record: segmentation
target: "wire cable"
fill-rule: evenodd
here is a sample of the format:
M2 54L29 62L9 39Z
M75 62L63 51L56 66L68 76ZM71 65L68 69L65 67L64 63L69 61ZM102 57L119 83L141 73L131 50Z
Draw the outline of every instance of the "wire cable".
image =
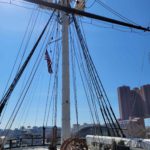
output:
M122 15L113 9L109 6L104 3L100 0L96 0L96 2L102 6L110 12L117 16L123 20L129 22L127 23L132 23L136 25L138 25L138 24L127 18Z
M98 99L103 99L99 102L101 102L104 112L105 115L113 132L115 133L116 132L119 137L119 134L117 130L116 126L113 120L112 116L114 117L114 114L112 112L113 111L111 107L110 106L110 111L108 108L104 98L105 95L106 99L109 104L110 105L110 104L106 96L106 94L104 90L98 75L94 65L92 61L86 45L84 45L85 43L80 30L79 31L79 26L78 26L74 16L73 17L76 28L81 44L82 48L86 51L83 51L84 56L88 66L88 69L92 68L91 69L91 71L89 70L89 71L91 75L91 79L93 83L93 84L95 87L95 89L97 93ZM104 94L104 96L103 95L101 90L103 90ZM122 131L120 127L119 129L121 132L122 132ZM112 125L115 127L114 129L112 126ZM120 126L117 123L118 127ZM120 133L123 135L124 137L123 133ZM107 126L106 122L105 125ZM111 121L112 123L112 124L110 123ZM101 85L101 89L100 87ZM112 113L112 115L110 114ZM116 119L115 121L117 121ZM111 113L110 112L111 110Z
M27 93L29 89L29 87L30 87L32 82L35 75L35 73L36 73L40 63L43 56L43 54L40 59L38 60L40 61L36 61L36 64L38 64L35 69L33 74L32 77L30 75L31 79L26 89L26 91L25 91L21 101L20 104L18 102L19 105L16 111L15 113L16 106L15 108L12 115L14 114L14 117L10 117L10 118L5 128L9 127L9 130L10 129L13 123L20 108ZM45 31L45 30L47 27L49 23L49 22L51 19L54 13L55 12L53 12L45 27L43 31ZM9 131L8 129L8 132L6 132L6 137L8 135ZM40 50L39 57L41 52ZM35 68L35 63L34 66ZM33 70L32 71L33 73Z

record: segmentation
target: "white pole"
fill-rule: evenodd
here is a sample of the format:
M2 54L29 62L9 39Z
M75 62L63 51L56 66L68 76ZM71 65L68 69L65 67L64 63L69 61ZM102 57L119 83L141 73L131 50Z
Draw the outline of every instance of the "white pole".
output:
M67 13L63 12L61 13L62 17L62 130L61 134L62 138L61 140L63 143L66 139L70 138L71 134L70 123L70 85L69 68L69 48L68 33L69 21L69 17ZM68 6L69 2L69 0L62 0L62 5Z

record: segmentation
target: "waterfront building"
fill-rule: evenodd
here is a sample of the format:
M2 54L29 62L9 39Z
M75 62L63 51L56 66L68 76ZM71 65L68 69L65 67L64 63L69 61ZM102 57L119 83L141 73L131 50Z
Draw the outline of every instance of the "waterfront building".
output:
M144 85L139 88L130 89L130 87L128 86L123 86L118 88L118 99L119 107L120 119L123 120L128 120L130 117L133 118L137 117L142 118L149 118L150 116L150 85Z

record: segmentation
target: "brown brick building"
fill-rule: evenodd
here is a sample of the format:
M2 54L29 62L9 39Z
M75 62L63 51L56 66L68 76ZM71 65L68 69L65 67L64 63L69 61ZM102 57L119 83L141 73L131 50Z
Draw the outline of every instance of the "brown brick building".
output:
M150 85L145 85L140 88L129 89L131 88L128 86L123 86L118 88L118 99L119 105L120 119L124 120L128 120L130 116L131 117L149 118L150 116Z

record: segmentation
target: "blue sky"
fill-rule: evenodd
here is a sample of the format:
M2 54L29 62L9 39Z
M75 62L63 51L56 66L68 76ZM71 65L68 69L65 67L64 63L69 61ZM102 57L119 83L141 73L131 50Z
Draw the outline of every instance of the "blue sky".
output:
M107 92L109 99L118 118L119 116L119 112L117 97L117 86L128 85L132 88L141 86L141 85L150 83L150 58L148 57L150 53L150 33L145 33L141 31L133 30L126 28L114 25L112 30L112 25L107 23L102 22L93 20L92 23L98 26L90 25L91 21L83 18L82 19L86 36L90 52L99 74L102 81ZM0 94L2 95L15 58L17 54L18 50L30 17L33 9L22 8L12 4L15 4L33 8L37 7L19 2L13 0L11 4L5 4L0 0L0 19L1 17L0 26L0 76ZM39 73L40 75L36 77L34 81L33 88L30 92L27 99L31 99L31 97L34 97L32 102L25 101L23 105L23 109L27 106L31 106L33 113L29 107L27 117L29 121L24 121L27 119L22 119L26 126L35 124L40 125L42 121L44 112L43 108L39 106L45 106L45 101L38 97L46 97L46 93L48 84L48 78L47 67L43 58L41 66L39 69ZM127 1L113 0L114 1L103 0L103 2L110 6L118 12L138 24L146 27L150 25L150 9L149 11L150 1L148 0L144 0L140 1L134 0L125 0ZM80 113L79 122L90 122L91 118L87 116L88 109L87 105L84 100L84 93L82 87L78 86L77 90L79 95L79 111ZM45 13L40 13L39 21L35 28L34 32L28 47L27 52L31 49L37 37L41 31L49 16ZM5 118L5 122L7 121L16 101L18 96L18 92L23 84L23 80L27 77L24 75L11 98L6 111L8 112ZM87 8L86 11L92 12L109 17L116 19L121 19L106 10L101 6L95 3L92 8ZM19 114L16 121L15 126L19 127L20 124L23 125L20 120L22 118ZM59 115L58 124L61 124L60 114L61 110L60 109L61 102L59 97ZM71 122L74 123L75 116L73 114L72 117ZM88 0L87 7L90 6L91 1ZM9 2L9 0L3 0L3 2ZM38 11L34 11L35 17ZM37 86L37 95L35 90ZM27 70L24 74L28 74ZM19 113L23 114L23 110ZM80 84L80 79L77 84ZM38 120L35 119L38 115ZM42 95L39 94L41 90ZM109 28L103 28L104 26ZM72 111L74 108L72 105ZM37 105L39 109L36 108Z

